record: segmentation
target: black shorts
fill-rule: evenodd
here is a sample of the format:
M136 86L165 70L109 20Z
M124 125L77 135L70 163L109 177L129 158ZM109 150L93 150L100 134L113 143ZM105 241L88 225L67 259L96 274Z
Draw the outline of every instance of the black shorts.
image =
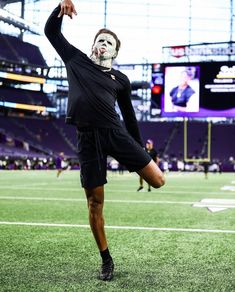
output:
M117 160L120 164L125 166L130 172L138 171L145 167L151 160L151 158L147 152L134 140L126 130L121 128L119 129L99 128L95 129L84 128L77 130L78 140L78 157L81 170L80 174L82 187L89 189L94 187L101 186L107 183L106 177L107 165L107 157L108 155Z

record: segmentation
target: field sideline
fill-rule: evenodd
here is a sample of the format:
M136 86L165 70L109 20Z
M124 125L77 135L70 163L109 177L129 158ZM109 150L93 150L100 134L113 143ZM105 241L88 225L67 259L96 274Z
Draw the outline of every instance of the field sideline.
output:
M203 173L170 173L166 175L166 184L162 189L137 193L138 175L126 173L123 175L108 173L108 183L105 187L106 192L105 215L109 245L116 265L115 278L110 283L102 282L97 279L100 262L99 255L88 224L86 200L85 201L83 190L80 186L79 171L64 171L58 179L55 171L0 171L0 291L141 291L218 291L231 292L235 290L235 173L210 174L206 180ZM214 207L225 207L227 209L216 212L209 211L207 205ZM200 207L193 207L196 203ZM206 199L205 203L199 202Z

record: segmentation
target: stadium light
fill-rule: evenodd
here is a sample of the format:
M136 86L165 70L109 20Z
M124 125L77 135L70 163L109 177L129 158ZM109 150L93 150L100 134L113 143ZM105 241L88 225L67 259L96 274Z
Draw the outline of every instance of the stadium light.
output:
M56 113L57 112L57 108L51 107L42 106L38 105L25 104L17 103L12 102L0 101L0 106L5 107L18 109L22 109L26 110L35 111L43 113L48 112Z
M44 84L46 80L45 78L32 76L17 74L5 72L0 71L0 78L8 79L16 81L19 81L33 83Z

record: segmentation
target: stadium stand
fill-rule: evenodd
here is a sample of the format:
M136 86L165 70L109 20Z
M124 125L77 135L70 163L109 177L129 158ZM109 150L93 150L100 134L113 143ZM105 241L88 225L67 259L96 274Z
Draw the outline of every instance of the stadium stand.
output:
M193 123L189 123L187 131L188 132L188 136L187 151L188 158L200 158L203 156L204 146L207 141L207 123L203 123L191 122ZM167 139L168 143L167 145L167 149L165 149L165 154L167 153L170 157L183 158L184 138L184 124L181 122L174 122L174 127L166 139Z
M18 61L18 57L10 50L5 38L4 38L2 34L0 34L0 59L2 60L6 60L16 62Z
M37 105L49 107L53 107L52 103L51 102L48 98L46 94L42 92L27 90L12 88L0 87L0 101L11 102L24 104Z
M60 152L64 152L66 156L71 157L76 157L76 149L72 142L68 141L66 134L62 132L54 125L53 121L49 120L42 119L30 118L8 117L0 116L0 130L6 137L10 137L14 140L20 141L23 143L28 143L30 147L36 149L42 153L45 153L54 156L58 155ZM74 129L74 136L75 134L75 127L69 126ZM0 143L3 148L4 143ZM15 148L15 142L14 145Z
M187 143L187 153L189 158L198 158L202 157L206 155L206 151L207 141L208 125L207 123L191 122L188 124L187 131L188 140ZM183 131L181 128L181 132Z
M24 42L18 38L17 37L9 36L11 35L0 34L0 60L4 60L31 65L36 65L42 67L47 67L47 65L38 47L29 43Z
M235 157L234 138L235 140L235 125L233 124L217 124L219 125L214 125L212 128L212 139L211 137L212 143L212 150L211 148L212 153L212 157L218 159L222 161L228 161L230 157L230 156Z
M156 147L161 156L168 156L170 159L175 157L179 159L183 159L184 141L184 126L183 122L153 122L155 123L147 122L141 122L139 124L143 139L146 141L149 137L153 140ZM234 157L235 153L234 144L232 140L235 136L235 129L234 124L222 124L216 123L212 124L211 135L211 160L221 161L226 164L229 164L229 157ZM188 158L203 158L207 156L205 144L207 147L207 123L194 122L190 122L188 128Z
M148 139L152 139L156 148L161 155L163 154L167 144L169 137L174 129L175 127L175 123L169 123L153 122L155 123L149 122L140 122L139 125L142 136L144 142L148 140Z
M11 146L0 144L0 150L1 156L7 156L12 158L21 157L33 158L36 157L47 157L47 155L43 154L42 153L31 150L27 150L22 148L18 146L18 147Z
M8 117L0 116L0 132L22 143L25 142L29 144L31 148L41 152L56 156L59 152L64 152L66 156L76 158L76 127L65 124L64 118L55 119ZM182 122L166 122L168 123L157 122L153 123L149 122L140 122L139 124L144 142L151 137L161 157L176 158L183 159L184 126ZM228 143L235 134L235 129L234 125L224 124L212 124L211 155L212 160L222 161L227 164L230 156L234 156L234 148L232 143ZM205 148L204 146L207 140L207 123L191 123L188 129L190 137L190 142L188 145L188 157L203 158ZM3 150L4 142L2 138L0 144ZM17 148L22 148L22 146Z
M65 123L65 119L64 118L61 118L53 120L54 127L60 132L72 147L76 152L77 139L76 130L77 129L73 126L69 125Z

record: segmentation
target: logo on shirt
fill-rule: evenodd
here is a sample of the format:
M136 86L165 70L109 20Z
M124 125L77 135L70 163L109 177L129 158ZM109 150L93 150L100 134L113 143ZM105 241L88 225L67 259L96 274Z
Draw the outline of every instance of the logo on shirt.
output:
M115 76L111 74L112 75L110 75L113 80L116 80Z

